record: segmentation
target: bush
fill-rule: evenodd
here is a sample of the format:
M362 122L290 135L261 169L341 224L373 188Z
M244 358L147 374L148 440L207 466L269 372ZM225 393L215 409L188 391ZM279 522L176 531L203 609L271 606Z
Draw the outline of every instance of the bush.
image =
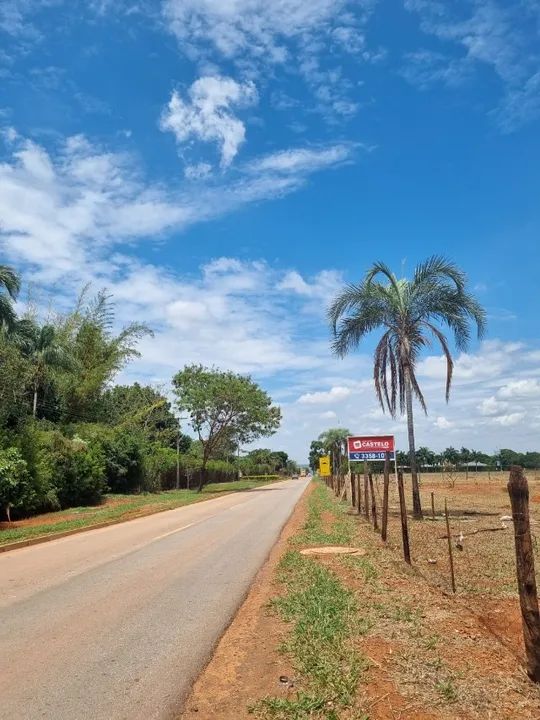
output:
M81 436L100 447L104 458L106 483L110 491L116 493L122 493L139 492L145 489L145 464L146 444L141 434L135 431L112 429L97 425L90 426L79 426L78 431Z
M171 488L175 486L176 482L176 470L177 456L176 451L169 448L154 446L147 454L144 461L144 489L148 492L157 492L165 488Z
M58 432L43 433L43 445L40 451L40 471L43 477L47 480L50 487L54 489L59 503L62 508L84 505L93 505L101 503L106 490L105 475L105 460L101 447L96 443L87 442L76 438L72 440L65 437Z
M29 475L26 462L22 457L20 452L17 448L11 447L6 449L0 450L0 504L4 509L8 520L11 520L11 508L17 508L23 506L28 496L30 490Z
M31 422L21 427L19 431L4 433L0 441L4 448L15 447L26 464L28 473L28 486L22 501L13 506L13 515L20 518L34 513L60 510L60 505L55 489L50 483L50 478L44 475L41 460L41 450L46 434L42 431L52 425L43 421L37 423Z

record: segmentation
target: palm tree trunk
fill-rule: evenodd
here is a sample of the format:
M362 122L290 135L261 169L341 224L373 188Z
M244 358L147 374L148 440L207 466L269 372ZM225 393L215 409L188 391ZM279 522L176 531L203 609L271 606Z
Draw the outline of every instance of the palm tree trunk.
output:
M423 519L418 479L415 445L413 409L412 394L412 390L409 371L406 366L405 373L406 409L407 418L408 440L412 482L413 516L416 519Z

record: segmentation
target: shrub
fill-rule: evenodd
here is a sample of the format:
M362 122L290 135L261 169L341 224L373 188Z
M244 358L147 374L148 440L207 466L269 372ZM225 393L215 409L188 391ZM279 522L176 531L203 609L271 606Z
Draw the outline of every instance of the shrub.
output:
M106 488L105 477L105 460L101 447L96 443L89 442L76 438L72 440L65 437L58 432L43 433L43 445L40 451L40 471L55 490L60 506L64 508L82 505L92 505L101 503Z
M176 480L176 468L177 456L176 451L169 448L155 446L148 451L144 461L144 485L143 489L148 492L157 492L164 488L174 487Z
M41 421L37 423L31 422L21 426L18 432L9 432L4 434L0 441L4 448L16 448L27 465L28 476L27 480L28 485L22 500L12 507L14 516L20 517L39 512L59 510L60 506L55 488L50 483L50 478L42 473L43 467L41 461L41 448L46 436L42 431L52 424Z
M20 452L17 448L11 447L6 449L0 450L0 504L4 509L8 520L11 521L11 508L23 507L30 491L29 476L27 465Z
M145 463L146 443L140 432L123 429L112 429L97 425L79 426L78 431L82 437L100 446L105 461L105 477L107 485L110 491L116 493L123 493L138 492L144 489L145 483Z

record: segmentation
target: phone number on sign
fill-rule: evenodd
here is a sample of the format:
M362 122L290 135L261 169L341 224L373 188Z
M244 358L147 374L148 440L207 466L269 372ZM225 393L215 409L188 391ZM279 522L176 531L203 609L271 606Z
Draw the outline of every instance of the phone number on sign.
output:
M349 454L349 460L385 460L386 452L353 452ZM394 452L389 453L390 459L393 459Z

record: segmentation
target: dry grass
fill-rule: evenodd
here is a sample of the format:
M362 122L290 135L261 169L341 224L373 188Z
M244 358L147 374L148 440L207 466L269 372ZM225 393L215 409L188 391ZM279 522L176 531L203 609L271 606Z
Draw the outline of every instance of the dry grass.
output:
M357 707L369 710L369 720L380 720L448 718L454 720L529 720L540 717L540 689L528 680L521 663L523 653L519 609L516 595L513 538L511 522L505 530L468 535L474 530L501 525L500 517L509 513L509 501L505 486L506 474L480 474L476 477L458 478L453 488L439 475L422 478L422 497L425 509L430 509L430 492L434 491L438 510L443 509L445 496L452 513L452 534L464 533L463 551L454 550L458 591L456 596L451 595L448 571L447 541L439 537L445 534L445 524L440 519L421 522L410 521L413 567L409 568L401 559L400 525L397 513L397 493L392 490L389 541L384 547L379 536L363 518L358 520L355 543L368 552L363 558L327 558L319 560L340 576L347 586L355 590L359 621L369 629L361 641L360 650L372 663L358 694ZM540 492L535 476L529 478L532 498ZM532 504L533 528L537 526L539 505L535 500ZM410 483L407 478L407 500L410 501Z
M421 475L421 495L426 522L409 521L411 551L413 563L431 583L444 590L450 590L447 541L442 537L446 535L444 516L444 500L448 503L451 532L455 539L462 533L462 550L457 549L454 541L454 560L458 594L462 596L478 595L492 599L514 598L516 594L514 543L511 521L500 519L511 515L510 502L506 487L508 472L478 473L470 472L467 479L464 473L451 481L442 474ZM540 570L540 548L535 536L540 534L540 473L529 473L531 523L538 570ZM401 547L400 523L398 513L399 501L395 484L391 482L389 537L388 545L397 549ZM375 479L378 506L380 509L382 494L382 478ZM406 476L406 502L412 506L410 478ZM431 520L431 491L435 500L435 520Z

